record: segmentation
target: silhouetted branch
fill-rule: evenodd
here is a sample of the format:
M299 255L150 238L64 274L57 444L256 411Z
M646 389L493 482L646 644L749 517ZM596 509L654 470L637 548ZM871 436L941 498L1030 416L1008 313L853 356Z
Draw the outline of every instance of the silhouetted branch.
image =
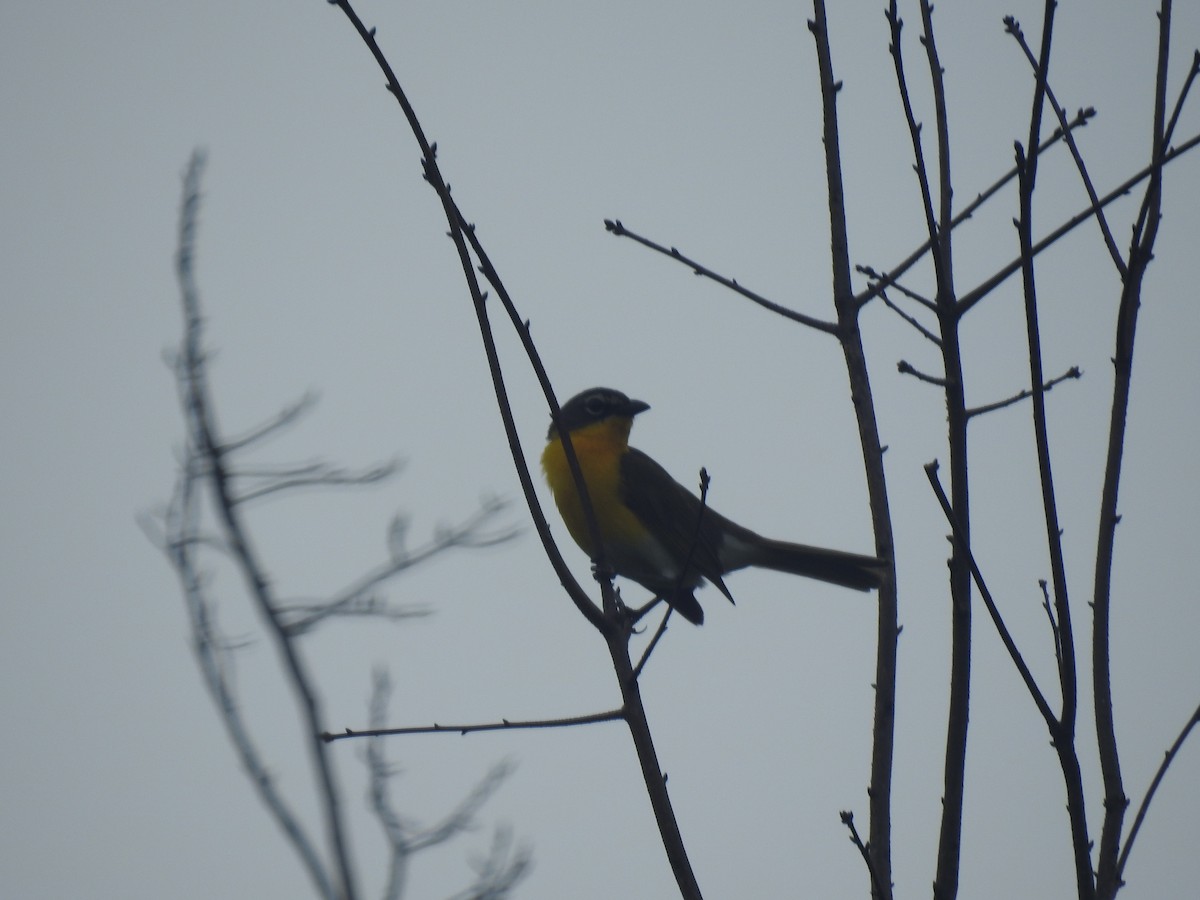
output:
M1151 146L1151 173L1134 228L1118 310L1113 356L1114 378L1104 476L1101 492L1093 593L1092 676L1098 752L1105 792L1104 811L1096 870L1096 882L1101 900L1111 900L1120 888L1121 866L1118 856L1120 836L1129 801L1124 791L1112 704L1110 649L1112 571L1118 515L1117 508L1125 445L1137 322L1144 278L1153 256L1161 215L1163 170L1167 156L1166 99L1172 4L1169 0L1163 0L1159 13L1159 36ZM1190 72L1181 98L1194 77Z
M891 301L886 290L880 292L880 297L886 306L902 318L920 334L936 346L941 347L942 343L941 339L917 320Z
M894 538L883 455L867 361L858 320L866 301L854 297L840 142L837 99L842 85L834 75L825 0L813 0L813 18L807 23L815 43L822 110L822 134L829 215L831 279L839 339L845 362L862 454L877 557L893 561L878 594L872 742L869 788L869 848L875 873L883 884L890 884L892 868L892 827L891 812L895 727L896 676L899 630Z
M932 245L932 240L927 240L898 264L884 273L864 272L877 279L878 283L870 286L856 297L857 301L864 304L883 290L894 285L900 277L928 253ZM951 220L951 229L955 228L973 216L975 212L1017 176L1017 170L1014 166L980 194ZM1069 124L1071 130L1085 126L1097 113L1090 107L1078 111L1075 118ZM1063 139L1064 131L1060 128L1038 146L1038 153L1041 154Z
M1053 736L1058 726L1058 720L1027 666L997 607L970 548L965 542L961 527L938 478L939 463L933 461L924 467L927 477L951 528L954 542L969 563L971 574L985 605L1008 652Z
M897 369L899 373L909 375L920 381L933 385L945 388L948 383L944 377L931 375L918 370L905 360L900 360L897 364Z
M1032 397L1034 392L1029 389L1023 389L1016 394L1005 399L981 406L966 409L969 418L1002 409ZM1065 372L1047 381L1042 387L1042 392L1049 392L1056 385L1067 380L1082 378L1082 372L1077 366L1073 366Z
M619 219L605 219L604 223L607 231L618 237L627 237L638 243L688 266L696 275L710 279L740 294L763 308L804 325L829 334L836 334L837 328L835 323L824 321L788 308L766 298L760 294L743 287L734 279L723 276L683 254L675 247L667 247L626 228Z
M858 850L867 868L872 885L872 894L884 900L890 900L892 893L889 885L885 888L878 878L868 847L861 838L854 823L854 816L852 811L841 811L839 815L842 822L847 828L850 834L850 840Z
M1153 798L1167 771L1193 728L1200 723L1200 706L1198 706L1186 723L1171 747L1167 750L1137 811L1133 825L1122 849L1116 866L1114 887L1118 888L1124 884L1123 873L1130 853Z
M395 735L440 734L453 734L464 735L477 732L553 728L592 724L621 720L624 714L621 708L605 712L579 716L537 720L519 720L515 721L504 719L499 722L449 725L434 724L429 726L420 726L389 728L374 728L363 730L346 729L338 733L324 732L320 738L327 743L350 738L366 738Z
M1092 181L1074 137L1069 130L1066 115L1047 80L1043 77L1045 98L1049 101L1057 119L1095 213L1096 219L1106 246L1119 273L1124 277L1126 266L1117 247ZM1005 31L1015 38L1036 74L1038 70L1038 61L1028 44L1018 21L1013 15L1004 17Z
M959 297L960 312L965 313L1021 268L1022 258L1018 256L974 288ZM1030 246L1031 255L1035 258L1081 224L1094 216L1096 208L1090 205ZM1099 199L1099 204L1102 208L1127 195L1133 187L1150 177L1157 166L1153 163L1140 170ZM1163 156L1163 166L1171 162L1200 145L1200 133L1168 151Z

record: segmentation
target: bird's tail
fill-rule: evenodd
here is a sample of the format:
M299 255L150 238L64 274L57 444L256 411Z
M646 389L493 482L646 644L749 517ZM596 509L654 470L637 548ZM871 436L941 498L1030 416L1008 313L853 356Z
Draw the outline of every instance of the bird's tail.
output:
M726 534L721 550L721 561L726 571L749 566L761 567L812 578L845 587L864 591L879 587L887 570L887 562L877 557L774 540L740 529L738 535Z

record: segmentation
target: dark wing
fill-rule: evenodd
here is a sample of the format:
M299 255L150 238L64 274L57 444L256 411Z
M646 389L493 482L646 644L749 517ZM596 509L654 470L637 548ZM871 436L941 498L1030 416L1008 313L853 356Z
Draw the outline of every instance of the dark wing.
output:
M621 490L624 503L669 552L680 567L688 560L688 572L680 581L685 588L693 587L699 580L695 573L709 580L732 602L733 598L723 582L719 553L725 521L721 516L705 506L703 510L699 498L675 481L665 469L641 451L630 448L621 459ZM671 590L675 585L663 584L661 590Z

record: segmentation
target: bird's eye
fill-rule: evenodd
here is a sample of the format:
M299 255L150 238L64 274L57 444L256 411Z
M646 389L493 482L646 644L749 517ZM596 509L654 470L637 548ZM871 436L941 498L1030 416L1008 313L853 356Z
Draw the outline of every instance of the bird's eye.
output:
M594 396L585 400L584 408L589 415L595 416L599 416L606 411L607 405L602 397Z

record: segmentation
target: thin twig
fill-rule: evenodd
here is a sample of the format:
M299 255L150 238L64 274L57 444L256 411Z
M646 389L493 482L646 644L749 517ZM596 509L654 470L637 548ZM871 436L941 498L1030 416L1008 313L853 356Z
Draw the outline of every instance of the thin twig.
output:
M999 410L1020 402L1033 396L1033 391L1029 389L1023 389L1017 393L1005 399L977 407L968 408L966 413L969 418ZM1083 373L1077 366L1073 366L1065 372L1047 381L1042 388L1042 392L1049 392L1055 386L1063 381L1081 378Z
M1126 438L1137 321L1144 278L1152 259L1161 216L1164 165L1167 157L1166 120L1168 69L1172 4L1169 0L1163 0L1159 14L1159 35L1151 145L1151 173L1135 225L1118 307L1113 357L1114 377L1103 484L1101 490L1093 593L1092 674L1098 753L1104 787L1104 815L1098 850L1096 880L1101 900L1112 899L1120 888L1120 863L1118 855L1121 832L1129 801L1125 795L1113 711L1110 652L1112 575L1118 514L1117 509Z
M707 505L707 499L710 479L706 469L702 467L699 473L700 505L694 530L686 555L674 588L676 592L683 590L701 535L701 529ZM651 640L633 670L635 678L639 678L651 654L666 630L666 626L672 610L668 603L668 611L664 616Z
M850 832L850 840L858 850L867 868L872 884L872 891L873 895L884 900L890 900L891 895L890 884L887 889L881 883L874 866L869 849L860 836L854 823L854 814L850 811L841 811L839 815L842 822Z
M1042 606L1047 616L1051 630L1055 651L1056 665L1061 669L1062 661L1062 636L1056 620L1049 592L1048 582L1044 579L1040 579L1038 583L1043 595L1043 602Z
M900 360L897 364L897 369L899 373L909 375L923 382L944 388L947 386L947 381L944 377L931 375L918 370L905 360Z
M344 900L353 900L357 893L342 816L339 791L325 747L318 736L322 730L320 706L299 651L276 616L270 588L236 509L222 443L217 434L203 363L199 294L194 277L193 264L200 167L194 156L181 222L176 267L185 321L185 336L180 359L185 371L186 396L184 400L189 422L189 444L207 459L206 470L217 512L226 532L228 544L262 620L284 662L309 737L308 746L329 843L338 875L335 893Z
M941 347L942 343L941 339L934 333L923 325L917 319L906 312L893 302L886 291L881 291L880 296L885 305L903 319L920 334L936 346Z
M1063 132L1066 143L1071 153L1092 206L1095 210L1096 219L1106 246L1120 275L1124 277L1126 270L1126 265L1117 246L1106 217L1101 206L1093 183L1073 135L1067 127L1067 117L1047 80L1044 84L1045 98L1049 101ZM1005 31L1015 38L1036 75L1039 67L1038 60L1028 44L1018 21L1013 15L1004 17Z
M1128 194L1132 188L1148 178L1156 171L1200 145L1200 134L1196 134L1183 143L1164 152L1161 164L1150 164L1125 180L1100 199L1099 206L1105 207ZM959 302L960 311L964 314L1021 268L1022 257L1018 256L968 292L960 295ZM1090 205L1065 221L1059 226L1031 246L1030 251L1035 258L1081 224L1094 216L1096 208Z
M1166 752L1139 807L1129 834L1117 862L1114 886L1119 887L1124 884L1123 873L1130 853L1153 798L1167 771L1193 728L1200 723L1200 706L1198 706L1186 723L1174 742Z
M870 378L858 320L865 304L854 297L837 106L841 83L835 78L825 0L813 0L813 18L807 23L815 44L822 111L822 136L829 215L831 280L842 348L860 442L877 557L894 561L895 545L883 455ZM899 629L896 573L893 561L878 594L872 738L869 787L869 848L874 869L880 881L890 885L892 868L892 792L895 739L895 708Z
M620 720L624 718L624 712L621 708L605 712L586 715L551 719L531 720L512 720L504 719L499 722L449 725L435 724L428 726L419 726L357 730L348 728L341 732L324 732L320 736L323 741L328 743L351 738L367 738L396 735L437 734L455 734L464 735L476 732L569 727Z
M718 283L740 294L763 308L787 318L828 334L836 334L837 328L835 323L825 321L788 308L768 299L763 296L740 285L737 280L723 276L683 254L675 247L667 247L626 228L619 219L605 219L604 223L607 231L618 237L628 237L634 241L686 265L698 276L705 277Z
M970 548L964 541L959 523L938 478L939 465L935 460L924 467L927 477L951 528L954 541L969 563L971 574L985 605L1006 648L1030 694L1053 736L1057 733L1058 721L1022 656L997 607Z

